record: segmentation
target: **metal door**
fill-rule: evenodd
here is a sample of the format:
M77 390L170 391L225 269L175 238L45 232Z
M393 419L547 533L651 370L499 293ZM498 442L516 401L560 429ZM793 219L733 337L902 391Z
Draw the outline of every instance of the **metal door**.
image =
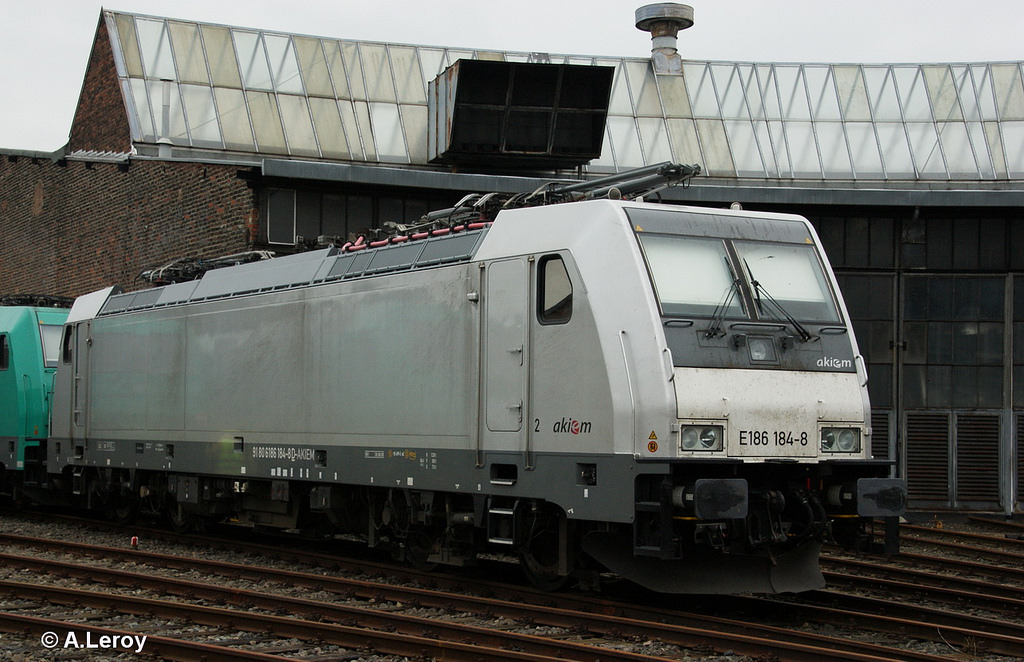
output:
M71 386L71 413L70 436L73 441L80 441L88 438L88 375L90 339L90 321L83 321L75 325L73 331L72 375Z
M485 308L484 344L485 378L484 395L486 429L492 432L518 432L522 430L526 397L526 374L528 298L526 261L520 259L510 259L492 263L487 267L484 304Z

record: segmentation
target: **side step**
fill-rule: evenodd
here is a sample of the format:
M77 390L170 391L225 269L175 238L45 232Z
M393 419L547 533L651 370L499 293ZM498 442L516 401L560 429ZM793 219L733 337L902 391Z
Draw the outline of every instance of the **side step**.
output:
M515 544L515 514L518 503L518 499L513 500L508 498L496 497L488 497L487 537L488 543L511 545Z

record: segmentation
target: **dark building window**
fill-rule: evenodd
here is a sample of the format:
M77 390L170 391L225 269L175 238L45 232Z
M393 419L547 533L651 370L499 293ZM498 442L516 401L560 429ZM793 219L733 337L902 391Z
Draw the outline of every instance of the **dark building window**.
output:
M414 223L430 210L449 207L451 202L437 198L355 194L296 189L270 188L264 192L264 222L261 228L260 241L271 245L294 246L298 237L308 246L315 245L319 236L342 243L353 240L370 229L380 227L381 222Z
M905 278L903 333L906 347L904 358L905 404L908 408L1001 408L1003 399L1004 287L1004 279L999 277L936 276L913 276Z

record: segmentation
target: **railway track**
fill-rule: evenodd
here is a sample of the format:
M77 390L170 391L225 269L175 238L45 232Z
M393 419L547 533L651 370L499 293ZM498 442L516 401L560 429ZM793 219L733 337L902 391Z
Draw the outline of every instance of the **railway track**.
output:
M1010 659L1024 649L1024 634L1017 619L970 615L960 608L928 607L913 599L894 600L891 590L869 576L877 561L853 560L876 596L844 585L791 598L686 598L688 610L680 610L677 595L658 608L659 597L615 599L585 595L540 593L524 587L485 581L464 573L456 576L434 573L427 575L392 564L346 559L328 553L242 541L206 536L167 536L208 550L208 544L249 556L242 564L128 548L65 543L9 534L0 538L8 553L0 555L0 567L21 568L37 576L97 583L105 587L95 595L51 594L54 604L84 603L130 592L140 600L136 611L153 614L154 607L144 601L199 603L212 610L190 618L216 627L216 618L230 619L233 630L278 631L279 626L257 617L237 617L238 610L269 612L269 616L288 620L288 638L313 644L371 650L393 655L414 655L448 659L487 659L488 651L534 656L519 659L672 659L699 654L710 660L726 652L757 658L772 656L781 660L937 660L972 652L979 659ZM480 644L484 653L426 646L432 641ZM378 632L411 639L396 644L368 640ZM0 584L0 593L27 595L28 586ZM291 566L291 570L258 567L257 563L276 558ZM280 655L303 647L291 641L277 645ZM133 527L148 540L162 533ZM282 586L304 593L299 597L283 595ZM459 622L441 629L437 624L442 618ZM858 633L874 633L870 641L857 641ZM168 659L197 659L192 651ZM176 572L202 576L200 581L185 579ZM933 645L908 647L910 638ZM359 621L365 611L372 611L373 620ZM129 600L120 599L120 610L129 610ZM813 630L836 630L829 637Z
M674 659L686 649L710 653L717 650L752 656L771 654L786 660L938 660L942 657L901 651L897 654L883 646L698 615L632 607L594 598L539 594L541 601L563 603L560 607L510 601L507 594L488 599L440 591L303 572L263 569L237 564L176 557L80 544L69 545L5 535L0 541L36 551L37 558L27 559L28 553L0 554L0 565L20 567L42 576L75 577L109 585L176 595L191 602L201 601L275 611L275 616L239 614L237 609L190 605L186 615L177 604L119 593L54 588L19 582L0 582L0 592L26 597L34 595L59 604L80 604L109 609L111 600L119 611L183 618L214 626L228 622L237 629L282 633L295 638L371 649L396 655L420 655L448 659L487 659L487 650L499 651L498 658L510 659L508 651L544 658L575 659L659 659L659 655L615 650L616 641L657 641L662 646L681 646ZM546 631L541 637L460 623L439 623L438 617L420 618L397 612L399 604L481 618ZM267 582L305 588L365 603L358 607L287 597L265 591ZM38 558L39 552L138 563L149 569L143 572L98 567L94 564ZM155 569L177 567L222 577L229 586L154 576ZM470 642L484 650L454 650L447 642ZM262 583L260 592L238 588L242 582ZM385 642L372 640L378 631L390 635ZM598 643L581 643L588 638Z

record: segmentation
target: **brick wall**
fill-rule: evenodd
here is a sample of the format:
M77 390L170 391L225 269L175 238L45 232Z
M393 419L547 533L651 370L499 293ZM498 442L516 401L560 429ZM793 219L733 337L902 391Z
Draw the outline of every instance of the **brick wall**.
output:
M140 272L184 256L211 257L239 252L251 248L257 218L255 193L237 176L238 166L132 159L125 169L117 163L93 163L0 155L0 293L37 293L76 296L117 283L129 291L149 287L137 277Z
M82 150L127 152L132 148L129 124L119 84L105 21L101 17L75 114L69 142L69 151Z

